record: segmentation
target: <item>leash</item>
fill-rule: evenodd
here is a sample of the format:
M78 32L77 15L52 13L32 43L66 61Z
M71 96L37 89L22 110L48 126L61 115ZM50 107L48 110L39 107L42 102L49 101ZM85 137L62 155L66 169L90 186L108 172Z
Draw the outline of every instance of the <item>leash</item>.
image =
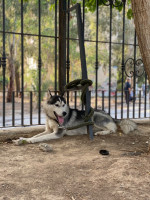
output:
M82 89L81 100L85 106L86 102L86 92L89 86L91 86L93 82L92 81L88 79L83 79L85 80L81 79L77 79L65 85L65 90L72 89L74 88L75 89L81 88L79 87L82 86L81 89Z
M86 104L86 92L89 86L91 86L93 82L91 80L87 79L77 79L65 85L65 90L67 91L69 89L76 89L74 90L81 88L82 92L81 96L81 100L84 105ZM94 125L94 122L93 121L89 121L93 115L94 114L94 110L91 106L90 108L90 112L86 115L84 117L84 122L78 125L65 128L63 129L67 130L71 130L79 128L85 126Z
M84 126L94 125L94 122L92 121L90 122L84 122L78 125L69 127L65 128L67 127L59 127L67 131L68 130L72 130L80 128Z

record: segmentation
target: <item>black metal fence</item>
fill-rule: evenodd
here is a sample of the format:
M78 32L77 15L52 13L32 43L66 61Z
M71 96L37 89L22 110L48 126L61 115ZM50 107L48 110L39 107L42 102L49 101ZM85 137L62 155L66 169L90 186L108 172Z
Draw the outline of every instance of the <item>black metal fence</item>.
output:
M59 80L58 73L58 43L61 36L58 35L58 11L59 1L35 0L30 1L2 0L0 2L0 52L1 56L0 63L0 127L33 125L45 123L45 118L43 113L41 104L45 100L47 89L51 88L55 94L58 92L58 84ZM115 1L111 0L93 1L93 5L89 5L86 0L78 1L82 5L82 16L84 28L84 39L86 48L87 60L87 65L89 76L93 81L95 85L91 89L91 100L92 106L96 109L101 109L107 111L113 118L145 118L149 117L149 86L140 55L135 31L134 30L132 20L129 21L126 16L126 12L130 7L125 0ZM75 32L76 22L76 18L75 14L66 13L67 26L66 31L66 82L78 77L80 69L80 62L78 56L78 39ZM69 94L67 101L72 107L82 109L83 107L79 98L80 94L76 91ZM131 83L133 90L133 99L126 103L125 98L124 86L126 77L130 77ZM30 77L33 71L32 69L29 75L30 64L26 62L30 59L37 64L33 73L37 72L35 77L36 87L33 87ZM101 75L100 68L107 72L105 76L106 78L106 86L102 88L102 83L99 82L103 77L105 73ZM66 9L70 8L76 1L67 0L66 5ZM18 83L13 80L17 73L17 68L20 76ZM117 71L114 77L112 69L117 64ZM43 83L47 77L49 84L44 88ZM113 79L116 79L116 87L112 86ZM16 54L11 51L12 44ZM76 69L73 77L72 71ZM46 20L50 15L50 21ZM50 66L50 72L46 65ZM45 76L49 73L50 77ZM16 46L17 40L19 45ZM129 39L126 38L129 34ZM47 58L44 57L47 53ZM116 9L119 8L120 12ZM52 25L51 29L48 28ZM128 27L128 23L131 25ZM76 47L72 50L75 45Z

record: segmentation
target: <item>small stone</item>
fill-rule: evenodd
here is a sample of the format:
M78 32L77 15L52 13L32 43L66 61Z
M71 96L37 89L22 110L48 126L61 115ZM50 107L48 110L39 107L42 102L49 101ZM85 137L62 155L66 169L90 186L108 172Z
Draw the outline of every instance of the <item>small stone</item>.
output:
M39 149L45 152L52 152L53 150L53 149L50 145L45 143L41 143L40 145L39 143Z

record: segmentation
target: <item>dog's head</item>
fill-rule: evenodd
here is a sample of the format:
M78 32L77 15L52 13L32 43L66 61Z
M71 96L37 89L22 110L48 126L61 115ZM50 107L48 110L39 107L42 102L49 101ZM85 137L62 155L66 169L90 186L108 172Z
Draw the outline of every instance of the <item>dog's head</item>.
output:
M65 117L68 115L69 111L69 107L67 106L65 98L64 99L63 95L52 95L50 91L48 91L48 95L46 105L45 103L44 109L47 115L53 119L56 119L61 126L64 122Z

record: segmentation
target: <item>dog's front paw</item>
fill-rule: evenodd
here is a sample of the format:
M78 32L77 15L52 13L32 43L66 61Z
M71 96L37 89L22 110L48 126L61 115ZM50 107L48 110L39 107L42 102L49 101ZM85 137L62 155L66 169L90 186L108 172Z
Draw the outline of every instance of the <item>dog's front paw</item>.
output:
M13 144L19 146L20 145L27 144L28 143L26 139L24 138L20 138L16 140L13 140Z

